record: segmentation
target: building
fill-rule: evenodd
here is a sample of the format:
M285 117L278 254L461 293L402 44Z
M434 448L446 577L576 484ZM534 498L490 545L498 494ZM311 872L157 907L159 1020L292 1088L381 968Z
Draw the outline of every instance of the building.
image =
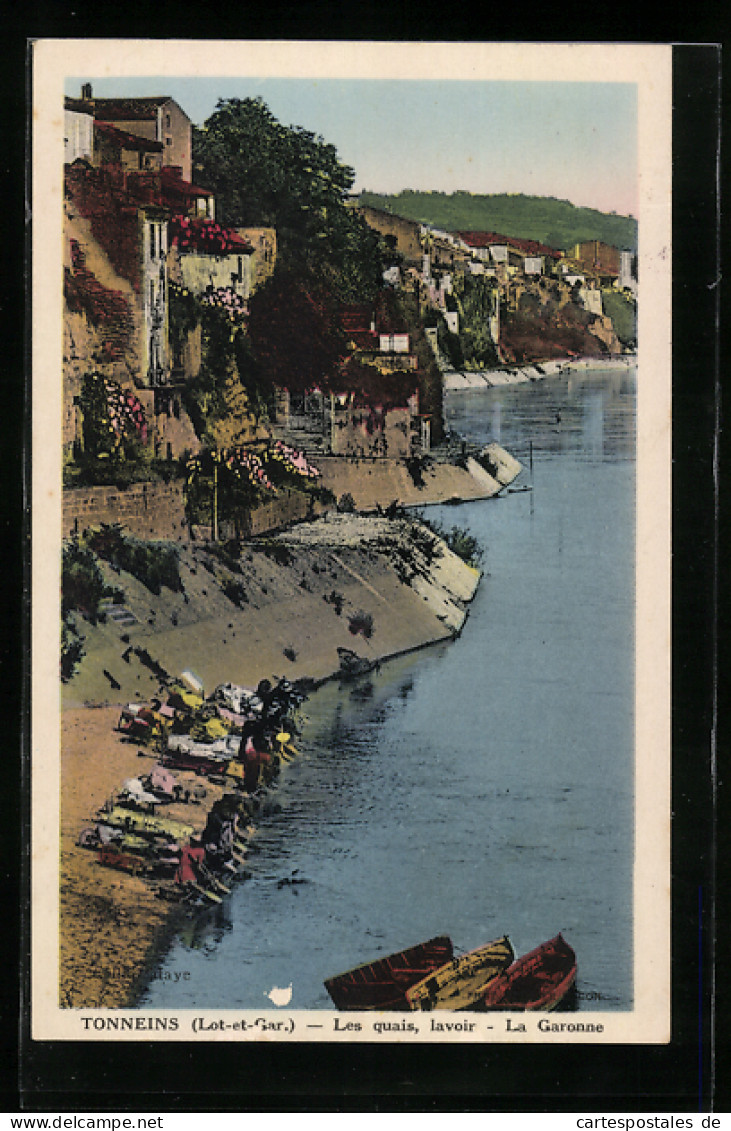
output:
M573 257L577 260L587 269L599 277L604 285L615 285L619 277L620 267L620 251L615 247L598 240L580 242L574 247Z
M421 379L417 357L412 352L408 329L398 316L393 292L384 288L373 305L352 304L341 307L341 325L346 335L348 350L342 361L339 374L328 383L328 390L313 389L303 395L279 389L277 414L286 434L306 449L356 457L406 459L430 449L431 419L419 413L419 390Z
M91 109L95 122L106 123L126 134L156 142L162 147L160 162L162 166L180 166L184 180L190 180L192 171L192 122L175 100L166 95L147 97L109 98L94 98L91 83L82 85L80 100L74 100L77 104L72 113L82 113L78 103Z
M628 250L621 250L620 257L619 276L617 282L619 288L625 290L630 290L636 298L638 285L637 262L637 257L636 253Z
M493 232L473 231L459 231L454 234L475 259L494 268L494 272L501 281L505 281L506 277L523 274L533 277L555 273L556 268L562 257L562 252L536 241Z
M163 146L161 142L131 134L107 123L93 121L93 145L92 163L96 165L115 164L128 171L160 170L162 163Z
M393 254L399 256L404 266L421 267L423 252L420 224L370 206L362 205L355 209L363 217L370 227L381 234L387 249Z
M64 164L70 164L79 158L93 163L94 145L94 116L91 104L80 99L73 99L66 97L64 101Z
M171 245L175 253L172 269L177 282L194 294L201 295L212 292L227 292L245 302L251 294L253 275L252 263L254 248L237 230L225 228L206 218L178 215L170 221Z
M262 286L273 273L277 258L277 244L276 229L269 227L249 228L236 228L239 235L243 237L253 248L251 288L252 292Z

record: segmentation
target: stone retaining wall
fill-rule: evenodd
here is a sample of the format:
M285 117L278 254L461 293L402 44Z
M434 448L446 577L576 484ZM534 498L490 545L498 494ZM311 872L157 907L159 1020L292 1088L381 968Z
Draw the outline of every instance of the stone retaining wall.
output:
M68 537L75 533L81 534L85 529L103 524L119 523L136 537L184 542L189 541L189 532L185 516L183 484L179 482L166 483L137 483L123 490L112 486L67 489L63 494L63 537Z

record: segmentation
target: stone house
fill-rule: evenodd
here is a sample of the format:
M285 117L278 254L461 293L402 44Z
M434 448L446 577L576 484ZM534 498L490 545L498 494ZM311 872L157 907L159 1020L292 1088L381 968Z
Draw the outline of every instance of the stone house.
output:
M369 226L381 234L387 247L393 252L401 256L404 266L421 267L422 263L423 249L421 235L421 225L417 222L408 220L376 208L363 205L355 209L365 219Z
M278 390L277 416L286 434L306 449L358 457L403 459L428 450L430 445L430 419L419 412L419 393L420 377L417 358L412 352L409 331L395 313L393 293L383 290L373 305L353 304L341 307L341 324L347 340L348 352L342 363L339 376L328 383L330 387L327 391L315 389L305 394L291 394L285 390Z
M94 98L91 84L87 83L81 87L81 97L78 101L90 107L96 122L108 123L120 130L137 137L155 141L161 145L161 165L166 166L179 166L185 179L190 180L192 167L192 122L175 100L166 95L148 97Z
M65 168L64 231L64 445L69 448L82 441L82 421L77 406L85 377L96 372L138 397L149 423L149 440L156 452L172 456L197 447L197 439L173 386L168 327L168 223L170 212L163 195L151 194L147 180L138 181L115 164L95 167L80 159Z
M620 250L599 240L593 240L578 243L573 250L573 257L577 260L587 269L599 277L603 285L612 285L616 284L620 271Z
M70 164L79 158L93 162L94 148L94 118L92 106L83 100L66 97L64 101L64 164Z

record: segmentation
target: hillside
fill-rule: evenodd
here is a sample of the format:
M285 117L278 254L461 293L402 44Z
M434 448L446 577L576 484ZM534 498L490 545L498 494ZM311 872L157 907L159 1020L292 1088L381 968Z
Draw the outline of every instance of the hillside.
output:
M460 191L451 194L405 190L393 195L362 192L358 202L419 222L449 231L464 230L494 231L506 235L538 241L565 251L583 240L599 240L621 249L637 250L637 222L632 218L575 206L566 200L517 194L478 195Z

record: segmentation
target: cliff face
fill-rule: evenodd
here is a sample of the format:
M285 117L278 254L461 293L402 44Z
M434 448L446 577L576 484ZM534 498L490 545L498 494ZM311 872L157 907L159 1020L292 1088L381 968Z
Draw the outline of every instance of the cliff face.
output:
M174 677L191 667L202 680L207 692L227 681L255 687L260 679L282 676L320 680L340 670L340 649L347 649L372 662L454 636L461 628L480 576L421 525L408 519L393 520L354 515L332 515L245 548L240 558L231 559L194 546L179 549L182 592L153 595L131 575L104 568L109 584L124 592L108 610L106 621L93 626L78 619L86 653L72 679L64 687L64 706L143 700L159 690L159 667Z
M583 298L564 283L544 278L536 282L516 287L510 292L507 311L501 313L500 348L504 361L520 364L538 360L564 357L572 353L589 357L620 354L621 346L610 319L599 312L601 305L601 291L589 291Z

